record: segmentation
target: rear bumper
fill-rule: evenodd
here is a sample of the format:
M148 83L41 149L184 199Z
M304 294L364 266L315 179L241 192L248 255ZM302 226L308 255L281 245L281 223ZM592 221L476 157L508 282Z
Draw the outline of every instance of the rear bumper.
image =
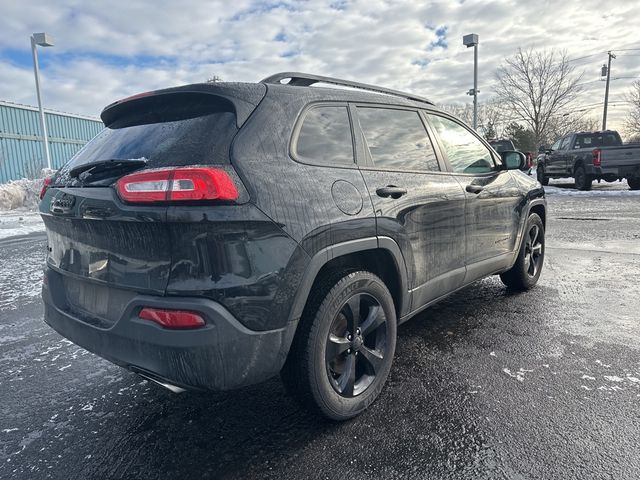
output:
M187 297L163 297L148 295L132 295L123 309L122 315L111 326L99 321L93 322L90 317L78 315L68 306L59 273L46 269L47 280L43 287L43 297L45 308L45 322L63 336L80 346L120 366L163 382L189 389L226 390L260 382L277 374L285 361L295 329L295 324L290 324L282 329L267 331L252 331L242 325L221 305L208 299ZM150 321L140 320L137 315L143 306L162 308L194 310L203 313L207 326L193 330L171 330L163 328Z
M586 173L596 178L611 177L619 178L640 177L640 164L628 166L612 167L603 166L601 167L596 167L592 165L586 165Z

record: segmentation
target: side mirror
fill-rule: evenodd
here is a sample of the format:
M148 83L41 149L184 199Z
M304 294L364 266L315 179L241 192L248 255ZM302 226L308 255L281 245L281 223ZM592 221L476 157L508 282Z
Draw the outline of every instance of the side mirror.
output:
M527 164L526 157L524 153L517 151L504 151L500 153L506 170L521 170L525 168Z
M540 145L538 149L538 153L542 154L547 152L549 149L549 147L545 145Z

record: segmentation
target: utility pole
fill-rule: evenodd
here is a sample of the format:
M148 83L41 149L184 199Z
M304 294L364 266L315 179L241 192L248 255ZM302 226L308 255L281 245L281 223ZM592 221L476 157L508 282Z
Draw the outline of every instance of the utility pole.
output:
M477 129L477 95L479 91L477 87L478 79L478 50L479 36L476 34L471 34L463 36L463 44L468 48L474 46L474 88L470 90L466 93L473 96L473 126L474 130Z
M609 89L610 82L611 64L611 60L617 58L610 50L608 53L608 65L603 65L602 70L602 76L606 76L606 82L605 93L602 130L606 130L607 116L608 105Z

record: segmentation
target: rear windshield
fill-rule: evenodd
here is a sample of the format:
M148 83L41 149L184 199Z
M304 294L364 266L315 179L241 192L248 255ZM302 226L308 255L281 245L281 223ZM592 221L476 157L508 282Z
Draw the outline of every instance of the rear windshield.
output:
M584 148L614 146L622 145L621 138L617 132L607 132L605 133L583 134L576 135L573 149Z
M512 142L502 140L504 141L494 141L490 142L490 145L499 153L505 151L509 151L514 150L514 147Z
M64 182L65 174L77 167L90 163L111 160L146 160L146 168L173 166L220 164L230 164L229 151L231 142L237 131L235 112L221 110L221 106L213 106L203 109L201 104L190 109L188 103L182 102L178 105L165 104L152 110L130 112L126 117L119 119L100 133L75 155L59 172L58 179Z

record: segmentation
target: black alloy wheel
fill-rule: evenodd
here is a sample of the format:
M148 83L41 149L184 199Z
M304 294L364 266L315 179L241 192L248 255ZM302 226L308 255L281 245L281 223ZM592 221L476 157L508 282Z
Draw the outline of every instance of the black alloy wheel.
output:
M525 239L525 250L524 263L527 273L531 278L535 278L542 265L542 259L543 247L540 227L535 223L531 225L529 230Z
M387 321L384 311L379 302L372 296L366 293L357 293L346 301L335 317L330 328L325 351L325 361L328 377L331 385L341 396L349 398L362 394L374 381L383 364L386 351Z
M349 272L344 270L327 273L314 287L300 322L281 375L286 390L303 406L312 412L332 420L343 421L354 417L366 409L381 393L391 369L396 343L396 312L393 299L384 281L374 273L362 270Z
M537 179L543 186L547 186L549 183L549 178L545 176L544 171L544 167L539 165L536 169L536 175Z
M508 287L515 290L523 291L532 288L537 282L540 276L544 262L545 250L545 238L544 225L540 216L535 213L531 213L528 217L520 248L514 264L509 270L500 274L501 281Z

